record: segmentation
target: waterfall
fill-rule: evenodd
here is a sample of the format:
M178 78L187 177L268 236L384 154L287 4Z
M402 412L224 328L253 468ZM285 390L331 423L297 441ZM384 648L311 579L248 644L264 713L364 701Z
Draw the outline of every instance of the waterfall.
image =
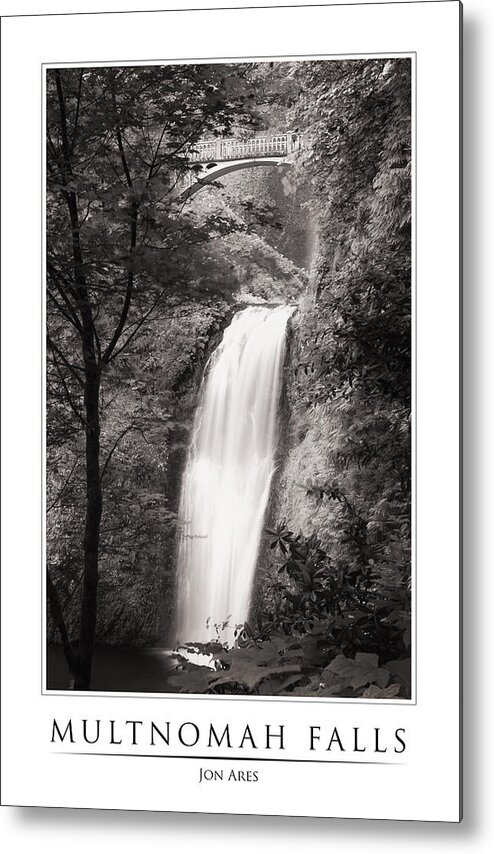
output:
M288 306L270 308L255 306L238 312L225 332L222 341L209 360L202 383L182 485L179 516L182 525L178 554L176 639L180 642L203 642L218 636L223 642L233 643L235 626L247 620L265 513L275 466L277 411L280 397L287 322L294 309Z

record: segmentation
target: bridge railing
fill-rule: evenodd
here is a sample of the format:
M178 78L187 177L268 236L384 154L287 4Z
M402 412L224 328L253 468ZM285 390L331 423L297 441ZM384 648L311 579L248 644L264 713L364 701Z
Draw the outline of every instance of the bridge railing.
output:
M217 139L198 141L188 155L190 160L203 163L233 160L256 157L286 156L298 150L304 146L304 138L301 134L289 133L266 137L256 137L248 140L228 139Z

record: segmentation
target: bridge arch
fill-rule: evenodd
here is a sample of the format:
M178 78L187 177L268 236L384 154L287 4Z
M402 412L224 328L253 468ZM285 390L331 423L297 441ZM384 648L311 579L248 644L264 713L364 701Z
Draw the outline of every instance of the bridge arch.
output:
M201 171L194 172L189 186L181 194L181 199L185 201L209 184L230 173L243 169L257 167L266 167L273 166L283 169L292 165L285 157L263 157L261 158L244 158L240 160L227 161L218 163L203 164Z

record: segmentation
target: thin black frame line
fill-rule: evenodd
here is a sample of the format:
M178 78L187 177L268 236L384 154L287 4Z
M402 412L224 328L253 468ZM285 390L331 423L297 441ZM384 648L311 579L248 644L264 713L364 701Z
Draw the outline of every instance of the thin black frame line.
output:
M415 559L412 563L412 571L415 570L413 582L414 592L413 602L414 608L414 616L412 621L414 642L412 646L412 660L415 664L413 676L413 696L409 699L404 698L393 702L386 702L378 699L368 700L361 698L343 698L291 697L281 696L265 697L245 695L226 695L220 697L206 694L198 694L168 693L164 692L158 693L147 692L140 694L129 692L82 692L49 690L45 688L46 676L45 670L46 646L46 593L43 572L41 582L41 606L42 612L41 627L45 629L44 635L41 639L41 696L100 697L115 697L124 698L131 697L137 699L166 699L209 700L224 699L225 696L229 699L245 701L285 702L287 699L296 704L303 703L326 703L336 705L363 705L382 706L386 705L401 706L417 706L417 700L417 586L417 551L416 547L417 541L417 455L415 451L415 465L414 469L415 481L415 494L413 502L415 509ZM414 72L411 77L415 85L415 92L412 88L411 105L412 103L411 117L415 119L414 150L415 173L413 190L415 199L415 207L413 219L415 238L414 242L415 274L412 278L412 285L415 289L415 320L417 316L417 221L417 146L418 142L417 131L417 65L418 59L416 50L408 52L387 52L363 54L359 53L289 55L284 54L265 57L250 56L251 59L265 58L278 59L278 61L289 61L292 56L299 56L321 58L324 62L324 58L348 56L379 56L383 57L392 56L409 57L411 61ZM46 67L53 67L49 63L41 63L41 139L42 143L41 150L41 180L42 224L45 220L46 196L44 189L44 169L45 147L43 143L45 136L46 103L44 97L44 84ZM415 450L417 446L417 348L417 325L415 321L415 399L413 409L414 416L412 420L414 427ZM45 288L44 251L46 234L43 232L41 243L41 279L42 301ZM46 519L43 511L46 486L44 478L42 476L42 505L41 509L42 517L42 542L46 537ZM460 2L460 0L404 0L411 3L420 2ZM41 463L43 471L43 465L45 430L41 430ZM41 335L41 362L43 367L44 351L44 326ZM42 543L42 567L45 568L46 552ZM170 60L170 62L186 62L195 60L183 59ZM143 60L137 65L144 65L154 62L151 60ZM239 62L249 57L237 57ZM281 7L251 7L255 8L283 8ZM84 64L92 66L94 62L90 61ZM122 63L131 63L135 60L127 61L123 60ZM342 4L323 4L327 5L344 5ZM374 5L365 3L359 5ZM44 324L44 315L41 320ZM215 58L202 58L211 60ZM348 5L358 5L356 4L344 4ZM390 5L385 2L383 5ZM62 13L69 15L70 13Z
M41 212L41 257L40 261L41 277L41 320L42 326L40 339L41 345L40 361L41 381L41 477L41 607L41 626L42 640L40 652L41 656L41 683L43 696L43 686L46 681L47 611L48 606L46 588L47 554L46 490L47 486L46 467L46 369L45 361L46 339L46 294L47 284L45 264L47 240L46 217L47 200L46 193L46 89L45 84L46 76L41 65L40 95L41 109L41 151L40 178Z
M72 17L94 15L155 14L191 12L201 12L218 11L222 12L233 11L247 11L271 9L297 9L346 7L404 5L415 5L435 2L433 3L461 2L461 0L388 0L373 0L373 2L318 3L300 4L270 5L227 7L212 7L200 8L194 7L175 9L156 9L111 11L83 12L49 13L9 14L0 16L2 18L64 17Z
M463 641L463 594L464 572L463 549L463 437L464 433L463 420L463 394L464 390L463 377L463 296L464 292L463 271L463 185L464 181L463 164L463 91L463 3L459 1L459 221L458 226L459 248L459 411L459 525L459 587L458 591L459 619L459 791L459 820L463 820L464 780L464 752L463 715L464 693L463 682L464 678Z
M415 51L413 75L414 83L412 90L411 108L412 128L414 147L414 156L412 160L412 197L413 201L412 222L412 295L413 299L412 308L412 322L414 326L414 334L412 340L414 351L412 362L412 373L414 370L414 384L412 390L413 413L412 424L413 425L411 446L412 478L413 491L411 504L414 512L412 537L414 552L412 561L413 583L413 608L411 657L413 666L413 684L415 705L418 705L418 644L417 640L418 628L417 612L418 608L418 535L417 531L418 515L418 437L418 330L418 252L417 248L418 238L418 222L417 218L418 204L418 55Z
M186 759L197 760L231 762L246 762L253 764L260 762L287 763L321 764L328 765L334 764L363 765L376 765L399 766L407 765L407 763L399 762L368 760L318 759L258 757L220 756L212 755L208 756L202 755L185 755L126 753L85 751L52 751L52 754L62 755L93 756L105 756L131 758L173 759L178 760Z
M0 269L3 269L1 254L3 246L3 221L2 216L4 199L3 192L0 197ZM3 170L2 147L3 133L2 120L3 112L0 108L0 166ZM3 654L2 639L3 632L0 631L0 684L3 688L3 675L2 670ZM2 791L2 769L3 763L0 763L0 806L3 802ZM0 421L0 445L3 450L3 436L2 432L3 422L2 418ZM2 68L4 64L0 62L0 92L3 92ZM2 594L3 584L0 583L0 614L3 614L2 603ZM2 734L2 717L1 710L3 703L0 703L0 739ZM2 35L1 31L2 25L2 21L0 16L0 47L2 43ZM0 303L0 319L3 306L3 299ZM0 348L0 364L3 353L3 348ZM1 364L2 371L0 375L3 377L3 364ZM3 328L3 324L0 324L0 328Z
M151 58L143 60L126 60L96 61L86 60L66 62L62 61L56 63L42 62L41 67L45 69L53 68L88 67L92 68L103 67L117 67L121 66L132 67L139 67L158 64L169 65L179 63L188 63L209 64L219 62L245 62L251 60L269 61L276 58L279 62L288 61L301 61L308 59L327 61L331 58L343 59L349 57L365 59L369 57L384 58L410 58L417 55L416 51L372 52L367 53L361 52L347 52L327 54L287 54L275 55L271 54L238 56L175 57L164 60L163 58ZM451 0L437 0L437 2L451 2ZM428 2L436 2L436 0L428 0Z
M330 703L336 706L353 704L358 706L371 705L375 707L392 706L406 708L417 705L415 700L404 698L397 698L393 700L374 699L359 697L352 698L336 697L310 697L283 695L262 696L227 694L223 695L213 694L194 694L175 692L147 692L140 694L130 691L96 691L78 692L68 689L64 690L58 689L46 689L41 691L41 696L52 697L85 698L85 697L106 699L115 698L166 700L180 699L189 701L194 700L222 700L227 699L234 702L250 701L280 703L290 700L293 705L304 703Z

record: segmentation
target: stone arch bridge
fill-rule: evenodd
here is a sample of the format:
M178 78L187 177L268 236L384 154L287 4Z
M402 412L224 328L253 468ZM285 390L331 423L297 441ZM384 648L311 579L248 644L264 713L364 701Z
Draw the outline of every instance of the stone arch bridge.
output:
M292 162L291 156L308 146L307 138L303 135L295 133L286 133L273 136L257 137L248 140L228 139L215 139L199 141L189 153L188 158L192 163L192 167L188 174L188 184L179 196L184 200L190 198L204 186L232 172L245 168L273 166L282 167L290 166Z

